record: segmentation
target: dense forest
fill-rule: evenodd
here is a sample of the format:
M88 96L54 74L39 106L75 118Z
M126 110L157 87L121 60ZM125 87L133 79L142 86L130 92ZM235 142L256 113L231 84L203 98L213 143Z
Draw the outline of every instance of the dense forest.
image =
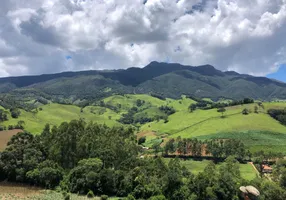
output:
M223 142L216 140L206 142L213 155L221 144L222 152L217 152L218 156L226 158L224 163L218 168L212 161L203 172L196 175L181 165L179 158L172 159L167 164L160 155L144 158L140 156L143 150L136 139L133 129L117 127L110 128L106 126L92 123L87 124L82 120L75 120L68 123L66 122L57 127L46 126L40 135L35 135L25 132L19 133L11 138L5 151L0 154L0 169L1 179L31 184L62 191L66 199L69 199L69 192L92 196L97 195L117 196L128 199L150 199L155 200L172 199L176 200L187 199L196 200L215 199L225 200L242 198L239 187L250 184L258 188L261 192L260 199L271 199L282 200L286 198L286 174L283 163L279 164L276 173L277 181L273 182L265 179L256 179L250 182L243 179L240 174L237 158L246 156L243 145L238 141ZM168 142L162 154L174 151L192 151L199 156L198 149L204 144L196 140L180 140ZM228 152L229 147L240 150L241 154ZM183 148L187 146L191 148Z

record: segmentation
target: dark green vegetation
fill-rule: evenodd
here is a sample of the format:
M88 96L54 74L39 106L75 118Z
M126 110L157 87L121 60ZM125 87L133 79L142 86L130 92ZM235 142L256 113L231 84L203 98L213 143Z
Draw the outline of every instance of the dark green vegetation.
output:
M68 192L78 193L90 196L96 195L105 198L111 196L127 197L127 199L172 199L176 200L187 199L199 200L212 199L228 200L241 198L239 187L248 184L255 185L261 192L261 199L274 199L281 200L286 198L284 167L282 161L276 171L277 183L262 179L256 179L252 181L245 180L241 177L239 164L234 157L228 157L223 164L216 166L213 162L209 163L203 171L194 175L191 170L181 165L179 159L172 159L167 163L161 158L139 158L140 146L138 146L132 129L116 128L109 128L102 125L88 124L80 120L63 123L58 127L51 127L47 125L40 135L36 136L28 133L20 133L12 137L5 151L1 153L0 161L1 179L27 183L52 188L58 187L67 197Z
M218 99L224 97L235 99L239 99L249 97L256 99L273 99L277 98L281 99L286 98L286 84L262 77L255 77L248 75L240 74L233 72L222 72L209 65L206 65L197 67L185 66L178 64L172 64L153 62L143 68L130 68L126 70L100 71L66 72L57 74L34 76L0 78L0 84L1 100L6 99L0 104L6 108L15 101L19 105L23 104L21 100L29 98L35 99L39 102L44 104L51 99L55 102L68 104L73 103L84 105L95 99L100 99L115 94L147 94L164 99L167 97L172 98L180 98L182 94L200 97L208 97L214 99ZM14 101L7 101L12 99Z
M281 110L283 109L272 109L268 110L268 114L272 117L277 120L284 125L286 125L286 107L285 109Z

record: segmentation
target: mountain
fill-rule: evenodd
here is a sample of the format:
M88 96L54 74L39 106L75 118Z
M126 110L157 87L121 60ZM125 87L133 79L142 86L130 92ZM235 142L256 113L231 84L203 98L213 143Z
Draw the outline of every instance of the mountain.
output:
M210 65L195 66L186 66L175 63L166 63L152 62L143 68L131 68L124 70L108 70L100 71L94 70L90 71L70 72L66 72L55 74L48 74L36 76L28 76L0 78L0 91L1 95L9 95L26 99L33 98L43 97L47 99L64 98L71 99L75 101L79 99L99 99L114 94L139 93L152 93L160 95L164 97L179 98L182 94L217 99L221 97L233 99L241 99L247 97L264 100L277 99L286 99L286 84L275 80L262 77L257 77L239 73L232 71L223 72Z

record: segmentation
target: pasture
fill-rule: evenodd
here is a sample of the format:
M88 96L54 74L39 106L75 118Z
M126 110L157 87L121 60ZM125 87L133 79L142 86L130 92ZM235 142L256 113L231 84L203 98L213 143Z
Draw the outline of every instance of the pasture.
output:
M190 159L186 160L181 160L180 164L183 166L184 166L192 173L196 175L201 172L203 172L205 168L211 161L207 160L197 161ZM247 163L248 164L239 164L240 171L242 178L244 178L246 180L252 180L256 178L257 177L256 172L251 165ZM220 163L216 164L216 168L218 171L218 168L224 163ZM165 163L168 163L170 159L166 158L164 159Z

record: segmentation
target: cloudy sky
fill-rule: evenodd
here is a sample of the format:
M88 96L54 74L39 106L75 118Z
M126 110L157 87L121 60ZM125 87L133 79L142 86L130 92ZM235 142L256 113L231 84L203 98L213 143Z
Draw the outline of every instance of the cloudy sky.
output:
M286 0L2 0L0 8L0 76L50 73L71 70L102 69L112 69L132 67L142 67L153 60L165 62L176 62L189 65L211 64L221 70L234 70L239 72L262 76L276 72L282 64L286 64Z

